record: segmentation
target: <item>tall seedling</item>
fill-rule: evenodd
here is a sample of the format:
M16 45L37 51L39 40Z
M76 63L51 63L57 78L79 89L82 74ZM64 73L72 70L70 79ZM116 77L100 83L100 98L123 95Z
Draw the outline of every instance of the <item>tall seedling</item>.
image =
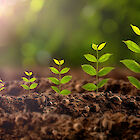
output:
M58 75L58 79L54 77L49 77L48 79L53 83L58 86L51 86L52 89L57 93L59 93L63 95L67 95L71 93L69 90L65 89L62 90L62 84L65 84L69 82L72 78L73 77L69 75L65 76L62 77L62 75L67 73L67 72L71 69L67 67L63 68L62 67L63 63L64 65L64 60L60 60L54 59L52 60L54 61L57 66L58 64L58 69L53 67L50 67L50 69L54 74Z
M127 68L136 73L140 73L140 64L138 63L134 60L128 59L123 60L119 61L122 62ZM129 49L133 52L136 53L140 53L140 47L134 42L130 40L126 40L128 41L122 41L127 45L128 49ZM140 81L134 77L132 76L128 76L128 78L129 82L133 85L138 89L140 89ZM138 35L140 35L140 29L138 27L131 25L132 28L134 32Z
M98 89L102 87L107 83L109 79L104 79L99 82L99 77L105 76L107 74L113 69L115 68L111 67L103 67L103 68L99 70L99 63L102 63L108 60L112 54L108 53L105 54L100 57L99 56L99 51L100 51L105 47L106 43L103 43L99 45L93 44L92 45L92 50L93 48L96 52L96 58L94 55L90 54L85 54L84 56L87 60L91 62L96 63L96 70L92 65L86 64L82 65L82 69L88 74L92 76L96 76L96 85L92 83L88 83L81 87L88 91L95 91L96 89L96 93L98 93Z

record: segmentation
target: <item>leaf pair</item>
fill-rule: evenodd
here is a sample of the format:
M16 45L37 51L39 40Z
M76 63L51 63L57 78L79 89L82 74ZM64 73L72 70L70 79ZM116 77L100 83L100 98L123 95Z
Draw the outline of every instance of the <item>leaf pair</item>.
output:
M134 60L127 59L119 61L122 62L127 68L136 73L140 73L140 64L139 64ZM127 45L128 49L129 49L133 52L136 53L140 53L140 47L134 42L130 40L126 41L122 41ZM134 77L130 76L128 76L128 78L129 82L137 88L140 89L140 81ZM140 29L138 27L131 25L132 28L134 32L138 35L140 35Z
M92 76L95 76L96 74L96 85L92 83L89 83L83 86L84 89L90 91L92 91L97 90L98 93L98 89L98 88L102 88L100 87L104 86L105 82L106 84L109 79L105 79L99 82L98 79L98 77L104 76L109 73L112 69L115 69L112 67L105 67L100 70L98 70L98 67L99 63L102 63L106 61L110 58L112 54L108 53L105 54L98 58L98 51L102 50L105 47L106 43L103 43L99 45L99 46L95 44L92 44L92 47L95 51L96 49L97 56L95 57L94 55L90 54L85 54L84 56L88 61L96 63L96 70L92 65L86 64L82 65L82 67L83 71Z
M29 78L23 77L22 78L25 83L25 84L20 85L26 90L31 90L36 88L38 84L36 83L35 82L36 78L35 77L31 78L29 77L33 75L33 74L34 73L30 72L25 71L25 75Z
M1 79L0 81L0 91L1 91L5 89L5 85Z
M98 62L100 63L104 62L108 60L112 54L107 53L103 55L99 58ZM97 62L97 58L94 56L90 54L85 54L84 56L88 61L93 62Z
M53 72L53 73L58 75L59 78L58 79L54 77L49 77L48 79L53 83L56 85L57 85L60 87L52 86L51 87L54 91L63 95L67 95L71 93L70 91L66 89L62 90L61 89L61 85L64 84L68 83L72 78L73 77L69 75L62 77L62 74L66 74L70 69L71 68L66 67L62 69L61 70L61 66L64 64L64 60L61 60L53 59L56 65L57 64L59 67L59 69L53 68L55 67L50 67L51 72Z
M107 83L109 79L104 79L102 80L96 85L92 83L88 83L81 87L88 91L94 91L98 88L101 88L102 87Z

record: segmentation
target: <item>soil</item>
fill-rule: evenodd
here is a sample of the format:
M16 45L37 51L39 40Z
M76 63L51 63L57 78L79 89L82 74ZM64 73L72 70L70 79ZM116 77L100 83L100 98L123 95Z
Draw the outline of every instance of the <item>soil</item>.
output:
M88 140L130 140L128 139L139 140L140 138L140 90L138 90L129 83L127 81L111 79L104 87L100 89L98 95L94 92L89 92L85 91L80 87L84 84L88 82L95 82L95 79L86 78L82 79L84 77L78 79L74 78L71 82L63 87L68 89L73 92L67 96L63 96L54 92L51 88L51 83L45 78L38 78L37 82L39 83L38 89L33 90L29 93L20 87L20 85L23 81L18 80L5 82L6 88L1 92L0 99L0 140L77 140L81 139Z

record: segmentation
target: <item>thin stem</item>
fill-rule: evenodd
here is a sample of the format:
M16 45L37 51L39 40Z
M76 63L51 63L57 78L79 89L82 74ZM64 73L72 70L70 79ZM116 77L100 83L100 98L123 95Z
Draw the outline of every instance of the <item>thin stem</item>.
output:
M98 48L97 51L97 57L96 70L96 87L97 85L96 93L98 93L98 85L99 81L98 76Z
M60 72L61 70L61 66L59 64L59 83L61 80L61 76ZM59 89L61 92L61 82L59 85Z

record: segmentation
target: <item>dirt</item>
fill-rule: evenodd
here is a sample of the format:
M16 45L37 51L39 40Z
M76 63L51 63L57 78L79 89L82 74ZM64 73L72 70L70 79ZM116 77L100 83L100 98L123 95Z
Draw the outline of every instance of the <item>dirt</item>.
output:
M88 79L83 80L79 79L75 79L68 84L63 87L69 89L73 92L67 96L63 96L54 92L50 87L52 84L45 78L40 78L36 81L40 84L37 89L33 90L29 93L20 87L20 84L24 81L13 81L5 83L6 89L1 92L0 99L0 139L3 140L77 140L81 139L88 140L120 140L122 139L127 140L131 139L136 140L140 140L140 91L138 90L129 83L123 80L115 80L111 79L104 87L100 89L98 95L94 92L89 92L85 91L80 87L84 84L88 82L95 82L95 79Z

